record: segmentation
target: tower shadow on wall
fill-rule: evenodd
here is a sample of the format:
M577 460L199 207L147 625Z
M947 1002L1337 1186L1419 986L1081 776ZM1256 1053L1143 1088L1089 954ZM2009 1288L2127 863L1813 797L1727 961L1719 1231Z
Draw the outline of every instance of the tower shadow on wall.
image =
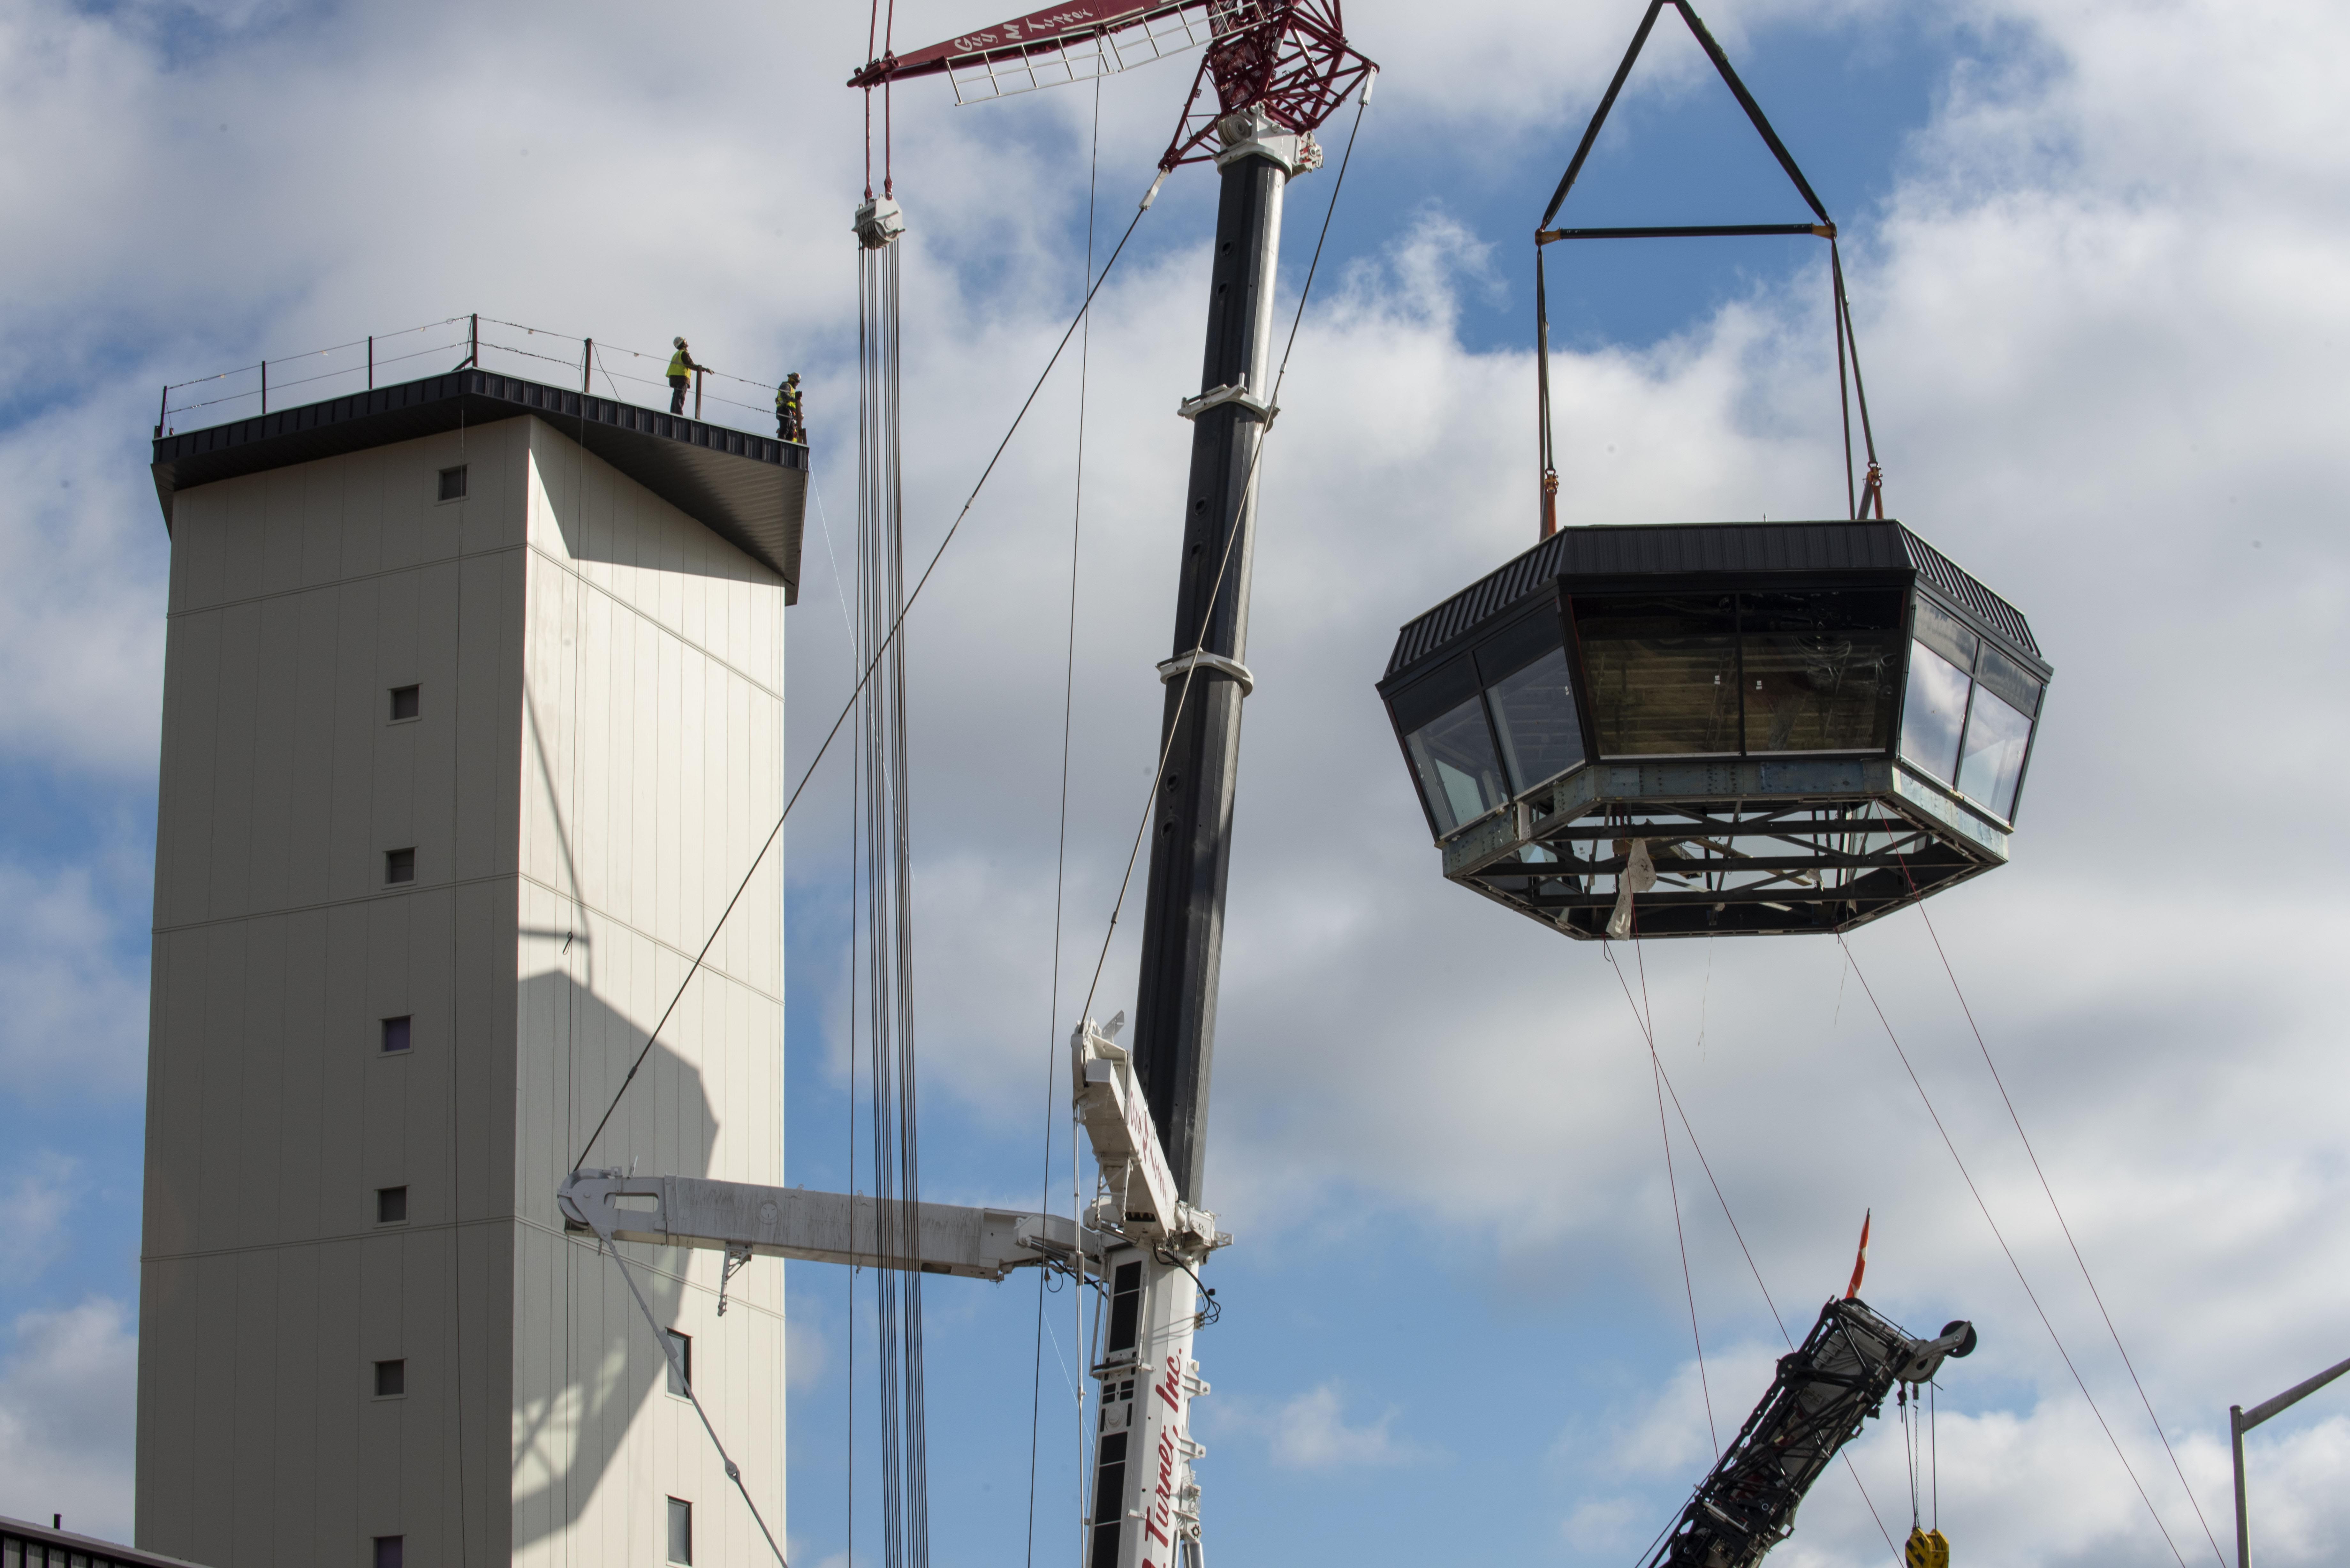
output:
M559 971L525 977L520 985L518 1052L527 1111L521 1129L519 1208L530 1223L517 1227L511 1472L515 1550L577 1524L614 1466L633 1462L650 1472L650 1430L638 1430L632 1439L647 1450L632 1457L625 1451L638 1411L666 1385L666 1360L616 1267L591 1232L566 1231L555 1189L646 1042L644 1030ZM718 1125L699 1069L664 1043L655 1044L586 1163L707 1177ZM665 1325L679 1322L690 1250L618 1243L654 1316Z

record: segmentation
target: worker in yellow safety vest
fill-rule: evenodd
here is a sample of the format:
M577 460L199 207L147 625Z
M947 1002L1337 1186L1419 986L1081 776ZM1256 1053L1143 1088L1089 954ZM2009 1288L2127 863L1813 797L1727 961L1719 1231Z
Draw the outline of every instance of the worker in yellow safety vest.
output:
M671 414L682 414L687 392L693 373L708 369L693 360L689 351L686 338L678 337L673 339L675 350L668 367L668 379L672 390Z
M778 439L805 445L806 440L803 413L799 372L794 371L776 388L775 407L778 427Z

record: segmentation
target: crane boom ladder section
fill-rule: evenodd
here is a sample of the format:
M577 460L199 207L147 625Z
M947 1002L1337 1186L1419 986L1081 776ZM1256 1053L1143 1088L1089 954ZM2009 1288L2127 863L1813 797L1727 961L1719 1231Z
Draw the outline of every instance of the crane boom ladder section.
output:
M1072 0L1060 5L949 39L901 57L887 56L868 63L848 79L849 87L869 88L899 79L941 74L948 75L959 103L964 104L1108 75L1203 45L1230 24L1221 15L1235 8L1224 0L1162 0L1156 4L1137 4L1132 0Z
M1792 1532L1797 1506L1835 1454L1858 1433L1896 1385L1930 1382L1945 1359L1972 1352L1976 1333L1966 1321L1952 1322L1934 1339L1913 1338L1857 1299L1848 1297L1828 1301L1802 1346L1780 1359L1773 1383L1712 1471L1696 1490L1669 1535L1648 1562L1648 1568L1751 1568Z

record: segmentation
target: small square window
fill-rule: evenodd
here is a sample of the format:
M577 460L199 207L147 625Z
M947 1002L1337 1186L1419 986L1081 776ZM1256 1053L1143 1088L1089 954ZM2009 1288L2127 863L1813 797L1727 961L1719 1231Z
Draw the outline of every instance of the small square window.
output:
M670 1353L667 1358L667 1391L671 1397L687 1397L691 1377L691 1338L688 1335L671 1329L664 1330Z
M668 1532L668 1561L672 1563L689 1565L692 1563L691 1547L692 1542L691 1502L671 1497L667 1500Z
M380 1049L385 1054L402 1053L411 1049L411 1017L407 1015L381 1019Z
M420 713L421 686L411 684L390 690L390 719L394 722L416 719Z
M377 1189L377 1220L379 1224L404 1223L408 1218L408 1188L404 1185Z
M374 1363L374 1390L376 1398L404 1397L404 1359L380 1360Z
M387 851L385 857L385 881L387 885L410 883L415 880L415 850L412 846Z
M373 1568L403 1568L403 1555L404 1537L398 1535L373 1538Z
M438 501L446 502L463 498L467 493L467 466L463 464L441 470L438 476Z

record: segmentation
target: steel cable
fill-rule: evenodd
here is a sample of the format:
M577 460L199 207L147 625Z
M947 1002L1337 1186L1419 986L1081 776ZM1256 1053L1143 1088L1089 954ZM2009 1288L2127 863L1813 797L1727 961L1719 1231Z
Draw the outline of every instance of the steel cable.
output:
M1055 892L1050 976L1040 1212L1049 1212L1053 1134L1056 1130L1052 1103L1059 1042L1057 1004L1061 967L1068 810L1068 789L1073 735L1074 670L1089 362L1090 309L1082 312L1065 663L1065 691L1056 835ZM1051 1270L1039 1270L1034 1365L1032 1371L1032 1425L1025 1560L1033 1566L1041 1403L1041 1355L1045 1326L1045 1285ZM1090 293L1094 254L1102 80L1097 76L1090 151L1085 276ZM1076 1385L1080 1451L1079 1478L1082 1490L1083 1383ZM1073 1241L1081 1219L1073 1213ZM1078 1275L1082 1281L1083 1256L1079 1256Z
M2191 1505L2222 1568L2228 1562L2213 1533L2131 1360L2043 1170L1973 1014L1922 901L1917 906L1983 1059L2053 1212L2125 1366ZM1907 860L1902 861L1904 871L1908 877Z
M663 1012L601 1118L571 1164L575 1171L581 1168L688 986L706 961L709 950L787 821L790 815L870 681L879 660L878 653L863 670L787 800L785 807ZM914 586L882 646L885 649L895 641L934 573L1078 327L1078 318L1073 318ZM1108 276L1139 220L1142 210L1139 210L1087 296L1087 305Z
M1792 1351L1795 1346L1747 1244L1719 1182L1712 1172L1699 1138L1666 1069L1662 1067L1660 1055L1655 1052L1651 1037L1651 1053L1658 1074L1681 1123L1728 1223L1777 1328ZM1894 1542L1848 1453L1839 1453L1846 1467L1887 1546L1898 1561L1901 1551ZM1617 978L1627 1002L1644 1035L1650 1036L1649 1026L1632 997L1628 984L1625 980L1619 965L1615 964L1611 956L1608 961ZM1656 1542L1652 1542L1648 1551L1653 1551ZM1672 1527L1669 1522L1665 1529L1669 1532Z
M1912 1083L1984 1219L2089 1407L2139 1494L2163 1539L2183 1568L2184 1558L2082 1376L1989 1209L1877 999L1840 932L1836 939Z

